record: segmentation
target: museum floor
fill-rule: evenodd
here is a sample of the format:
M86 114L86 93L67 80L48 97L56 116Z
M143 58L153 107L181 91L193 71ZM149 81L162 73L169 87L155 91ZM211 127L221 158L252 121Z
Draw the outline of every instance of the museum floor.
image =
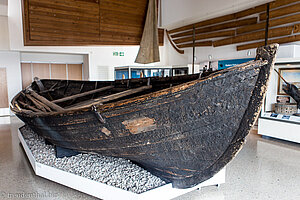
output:
M291 143L277 140L267 139L263 139L253 131L247 138L247 141L244 147L234 160L228 164L226 174L226 183L222 185L218 188L214 186L207 187L186 194L177 198L179 200L192 200L196 199L207 200L251 200L255 199L290 200L300 199L300 144ZM17 129L21 124L19 120L15 117L9 118L0 117L0 199L20 199L18 198L9 198L8 194L33 193L40 197L35 199L57 199L61 200L66 199L96 199L92 197L39 177L35 176L29 162L26 157L17 137Z

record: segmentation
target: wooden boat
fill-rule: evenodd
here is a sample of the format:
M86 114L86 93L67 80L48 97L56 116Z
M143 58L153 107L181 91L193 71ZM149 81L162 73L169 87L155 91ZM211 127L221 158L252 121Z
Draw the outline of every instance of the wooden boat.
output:
M278 45L270 45L257 50L256 60L245 63L238 66L214 73L204 78L199 78L198 74L185 76L161 78L157 77L114 81L78 81L56 80L35 80L30 87L20 92L12 101L12 111L34 131L56 146L83 152L126 158L131 160L163 179L172 183L174 188L188 188L207 180L224 167L238 152L257 117L261 107L270 73L273 65Z

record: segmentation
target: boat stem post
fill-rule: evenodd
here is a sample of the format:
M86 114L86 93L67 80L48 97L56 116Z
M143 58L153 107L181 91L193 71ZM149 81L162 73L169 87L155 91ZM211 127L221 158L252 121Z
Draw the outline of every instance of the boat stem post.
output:
M268 2L267 6L266 17L266 21L265 36L265 46L268 45L268 39L269 25L269 15L270 5Z
M194 70L195 60L195 25L193 25L193 56L192 60L193 58L192 65L192 74L194 74Z

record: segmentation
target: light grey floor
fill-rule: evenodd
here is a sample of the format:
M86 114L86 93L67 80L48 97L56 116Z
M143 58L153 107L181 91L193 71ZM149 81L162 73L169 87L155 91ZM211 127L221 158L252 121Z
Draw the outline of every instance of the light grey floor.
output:
M226 178L226 183L222 185L218 188L214 186L207 187L186 194L175 199L177 200L194 200L198 199L205 200L251 200L255 199L290 200L300 200L300 144L292 143L276 140L263 139L254 133L251 133L247 138L247 142L244 147L234 160L227 165ZM17 128L22 124L14 117L10 119L11 123L5 124L6 120L0 116L0 199L57 199L61 200L68 199L96 199L92 197L39 177L35 176L22 148L17 137Z

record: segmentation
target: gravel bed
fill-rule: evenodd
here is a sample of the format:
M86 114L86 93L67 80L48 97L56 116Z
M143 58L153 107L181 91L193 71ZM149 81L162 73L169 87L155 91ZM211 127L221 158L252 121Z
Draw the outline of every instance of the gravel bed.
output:
M44 139L36 134L29 127L24 127L20 129L23 136L36 161L36 162L50 166L71 173L102 183L139 194L158 187L167 184L162 180L149 172L134 164L129 160L121 158L108 157L97 154L80 154L71 157L57 158L56 159L54 145L46 145Z

